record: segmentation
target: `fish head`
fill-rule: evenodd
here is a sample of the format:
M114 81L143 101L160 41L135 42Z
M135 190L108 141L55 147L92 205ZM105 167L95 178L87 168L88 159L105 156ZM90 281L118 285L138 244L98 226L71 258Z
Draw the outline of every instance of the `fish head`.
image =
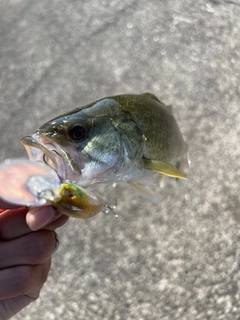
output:
M33 135L24 137L21 141L26 149L30 159L34 161L43 161L52 167L58 174L62 181L66 181L78 184L85 187L95 183L109 181L110 177L116 174L120 169L123 162L125 150L121 135L112 120L111 116L107 112L102 113L98 110L95 114L92 110L88 113L88 109L77 109L69 113L65 114L48 122L41 127Z
M77 150L74 144L71 140L71 136L79 141L84 139L83 134L84 127L79 125L78 128L75 123L75 129L69 126L72 121L66 117L54 119L46 123L30 136L26 136L21 140L27 151L30 160L37 161L43 161L54 169L62 180L66 180L75 181L80 174L81 176L81 169L80 162L77 156Z

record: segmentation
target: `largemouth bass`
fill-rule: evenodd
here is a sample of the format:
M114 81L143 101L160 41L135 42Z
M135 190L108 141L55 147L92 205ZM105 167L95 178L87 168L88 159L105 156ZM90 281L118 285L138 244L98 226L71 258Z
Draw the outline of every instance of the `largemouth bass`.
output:
M25 137L21 140L25 147L31 160L43 161L49 165L56 171L63 182L70 182L85 188L93 184L100 183L128 182L144 194L144 190L141 186L157 172L163 175L184 179L185 177L174 165L180 161L186 151L186 146L170 108L159 101L157 97L150 93L122 95L105 98L81 107L50 120L30 136ZM146 191L147 197L151 199Z

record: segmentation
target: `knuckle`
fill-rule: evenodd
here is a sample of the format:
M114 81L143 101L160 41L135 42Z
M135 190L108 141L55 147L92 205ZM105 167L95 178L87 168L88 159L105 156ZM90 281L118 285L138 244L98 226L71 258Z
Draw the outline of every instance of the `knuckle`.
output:
M33 286L31 285L33 280L32 275L32 271L33 267L29 266L20 266L16 268L18 269L13 271L15 272L12 275L12 280L11 278L13 288L15 292L19 292L19 294L24 294L29 291L29 289Z
M51 265L51 259L49 259L44 265L40 274L40 275L38 283L38 287L41 288L46 281L47 281L48 275Z
M30 293L35 293L34 295L34 299L37 299L39 294L38 293L47 279L48 274L50 267L50 262L48 261L45 263L40 265L34 266L19 266L12 276L12 285L14 289L15 290L13 291L18 293L18 295L22 295Z
M55 237L54 232L45 230L40 230L42 231L34 232L32 235L33 239L32 240L32 244L30 252L32 259L38 263L45 262L51 255L55 247Z

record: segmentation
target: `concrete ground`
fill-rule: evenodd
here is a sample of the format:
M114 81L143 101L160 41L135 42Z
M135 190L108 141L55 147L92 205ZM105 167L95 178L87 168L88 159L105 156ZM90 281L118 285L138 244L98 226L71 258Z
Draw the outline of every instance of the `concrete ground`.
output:
M240 43L240 0L231 1L223 0L148 1L140 0L84 1L64 0L1 0L0 5L0 147L0 160L27 155L19 142L20 138L31 133L46 121L57 115L104 96L126 93L152 92L167 104L173 105L173 110L190 151L191 171L187 182L165 179L165 188L154 191L160 196L160 204L154 205L138 197L129 187L123 186L100 188L98 193L107 197L109 193L118 200L117 210L119 217L104 213L85 221L71 219L59 232L61 247L54 258L49 278L42 291L40 299L15 316L14 320L76 319L85 320L160 320L203 320L207 319L230 320L240 319L239 283L240 279L240 230L239 169L240 151L239 143L240 127L239 123Z

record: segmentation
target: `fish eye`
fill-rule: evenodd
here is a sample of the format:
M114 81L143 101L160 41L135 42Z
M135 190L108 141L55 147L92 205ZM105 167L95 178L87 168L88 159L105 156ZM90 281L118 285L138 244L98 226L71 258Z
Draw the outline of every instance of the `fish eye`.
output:
M87 136L87 129L82 126L83 125L77 124L75 124L71 126L68 131L68 136L69 134L70 139L77 141L81 141L85 139Z

